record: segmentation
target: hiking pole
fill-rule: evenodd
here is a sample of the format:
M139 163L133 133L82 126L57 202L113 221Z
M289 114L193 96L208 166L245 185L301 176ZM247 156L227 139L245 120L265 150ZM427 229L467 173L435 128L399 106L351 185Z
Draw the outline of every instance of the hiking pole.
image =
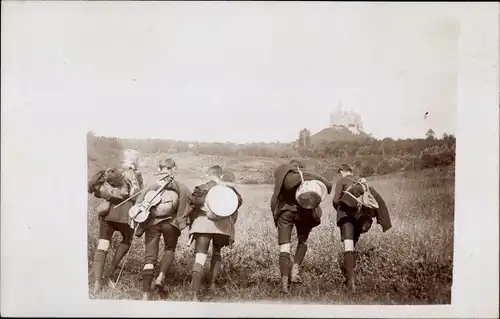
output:
M130 248L126 255L122 265L121 269L117 278L115 282L115 284L117 284L120 278L123 271L125 265L128 259L128 257L130 254ZM140 223L138 223L134 230L134 236L138 228L139 224Z

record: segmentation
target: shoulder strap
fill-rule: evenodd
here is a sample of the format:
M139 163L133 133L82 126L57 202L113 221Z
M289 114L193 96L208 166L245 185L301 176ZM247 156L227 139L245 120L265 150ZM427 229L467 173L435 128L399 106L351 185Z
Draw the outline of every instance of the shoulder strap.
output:
M371 193L367 184L366 180L363 178L358 178L358 180L355 180L349 177L346 177L347 179L352 181L354 183L350 185L349 185L345 192L349 192L349 190L353 187L358 184L363 188L363 193Z
M363 188L364 193L365 192L369 192L369 189L366 179L362 178L360 178L358 182Z
M352 178L346 176L347 179L353 182L353 184L349 185L345 191L347 191L353 187L355 185L360 183L360 182L355 180Z
M300 176L302 184L303 182L304 184L304 178L302 170L298 167L297 166L297 170Z
M359 183L359 180L355 180L351 178L346 176L346 178L356 184L357 183Z

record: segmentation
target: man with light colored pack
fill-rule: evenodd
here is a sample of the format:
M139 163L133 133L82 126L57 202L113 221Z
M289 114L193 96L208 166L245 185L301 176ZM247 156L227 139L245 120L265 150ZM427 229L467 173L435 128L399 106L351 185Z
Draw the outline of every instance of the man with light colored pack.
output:
M215 292L215 284L221 270L222 263L221 250L223 247L232 245L235 239L235 226L238 216L238 210L241 206L243 202L241 196L234 186L225 183L220 180L223 174L222 166L214 165L208 169L207 174L209 181L195 187L192 196L193 203L190 217L191 221L190 226L190 240L193 239L195 246L195 260L192 270L192 278L191 287L193 300L200 300L200 294L205 274L205 264L210 244L212 241L211 272L211 276L209 280L211 290Z
M142 271L143 283L143 300L150 300L150 291L154 276L154 271L159 255L159 246L162 235L164 242L164 253L160 262L159 273L154 285L157 289L162 289L166 275L174 260L178 239L182 231L187 225L190 208L190 193L187 187L182 183L174 179L177 165L173 159L167 158L159 161L159 175L165 174L169 180L160 179L149 184L137 199L138 205L146 205L145 200L149 192L156 193L163 185L164 187L159 194L161 198L160 203L150 209L151 213L144 222L140 223L137 227L136 236L140 238L145 233L145 253L144 266Z
M299 270L305 256L307 249L307 240L312 229L321 223L322 212L320 204L331 191L333 185L324 178L316 174L304 170L304 164L297 160L293 160L289 163L280 165L274 170L275 182L274 191L271 200L271 208L274 220L278 233L279 257L279 264L281 276L281 290L284 294L289 292L289 286L290 282L299 283L302 279L299 274ZM295 225L297 231L298 243L293 262L291 260L291 238L292 230Z
M130 229L128 211L133 204L135 200L132 196L138 193L142 187L143 182L142 173L138 170L140 155L136 150L125 150L122 154L122 164L120 169L109 168L101 171L95 174L88 183L88 192L94 195L95 197L105 199L96 207L95 212L98 216L99 222L99 236L97 248L94 254L93 266L94 268L94 286L93 293L97 294L101 287L101 281L104 277L109 283L117 266L129 250L133 239L133 229ZM106 258L112 237L116 231L120 232L122 236L122 240L116 251L109 268L104 272ZM121 203L126 200L127 202Z
M337 224L341 233L341 240L344 245L344 258L342 268L345 277L345 283L352 293L356 290L355 277L354 271L356 263L355 246L360 238L361 234L368 232L372 225L373 218L377 219L378 224L380 224L384 232L388 230L392 227L390 216L384 200L376 191L373 187L369 187L365 179L354 175L351 167L347 164L341 164L338 171L341 177L337 182L332 202L333 206L337 212Z

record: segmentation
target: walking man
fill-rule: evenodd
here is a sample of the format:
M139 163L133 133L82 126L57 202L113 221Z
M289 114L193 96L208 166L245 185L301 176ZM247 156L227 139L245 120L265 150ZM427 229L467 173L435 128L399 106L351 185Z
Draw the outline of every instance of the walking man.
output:
M354 251L361 234L365 233L371 228L373 219L375 217L385 233L388 230L392 227L389 213L384 200L374 188L367 186L365 180L353 175L352 168L347 164L341 164L338 171L341 177L336 184L335 191L333 198L333 205L337 213L336 221L341 233L341 240L344 245L344 257L342 269L345 276L345 283L352 292L356 290L354 269L356 264ZM372 204L362 201L362 196L372 194L373 198L376 202Z
M115 206L123 201L136 194L142 187L142 175L138 169L139 157L139 152L128 150L122 154L123 160L121 169L109 169L96 173L89 183L88 192L99 198L106 200L96 207L95 211L99 219L99 238L97 248L95 252L93 264L94 268L94 286L93 293L97 294L101 288L101 281L103 278L110 281L117 266L129 250L133 237L133 231L129 225L129 218L128 211L135 201L132 199L118 207ZM121 232L122 240L117 248L109 268L104 272L106 258L110 244L111 239L115 231Z
M160 239L163 236L165 250L162 258L160 264L158 277L155 281L154 286L158 288L162 288L167 273L174 260L178 239L182 231L187 225L190 208L190 193L187 187L182 183L176 180L172 180L169 184L167 184L161 194L161 203L151 209L151 213L146 221L138 226L136 236L140 238L145 233L145 256L144 267L142 271L143 283L143 300L150 300L150 291L154 276L154 271L158 260ZM177 168L177 165L173 159L168 158L159 162L160 174L166 174L170 176L174 176ZM149 191L155 192L162 186L163 180L150 183L142 194L138 197L137 202L140 206Z
M277 167L274 173L275 179L275 185L273 194L271 200L271 208L274 220L278 233L279 257L279 264L281 276L281 289L283 293L289 293L289 282L297 283L303 281L298 272L304 259L307 249L307 240L312 229L321 223L322 209L318 206L321 202L321 197L316 197L313 204L307 209L302 207L297 200L297 190L303 181L319 181L326 187L325 192L330 193L332 189L332 184L324 178L311 172L303 171L305 167L302 163L296 160L292 160L289 164L283 164ZM292 266L291 263L291 240L292 228L296 226L298 243Z
M195 261L192 270L192 288L193 300L200 300L199 295L205 275L205 264L210 244L212 242L212 252L210 269L211 275L209 280L211 290L215 291L216 287L215 284L221 269L222 262L221 249L226 246L231 246L235 238L235 226L238 216L238 210L241 206L243 202L241 196L234 186L228 185L221 181L223 171L221 166L216 165L209 168L207 172L209 182L196 186L192 194L193 202L191 216L190 236L193 236L195 245ZM234 212L230 215L225 217L221 217L214 214L208 206L205 200L209 191L215 186L221 184L225 185L231 188L236 195L238 204Z

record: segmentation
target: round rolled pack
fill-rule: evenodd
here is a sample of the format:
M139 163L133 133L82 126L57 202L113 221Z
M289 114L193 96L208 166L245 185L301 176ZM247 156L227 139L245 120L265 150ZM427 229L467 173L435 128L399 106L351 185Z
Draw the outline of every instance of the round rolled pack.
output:
M105 182L112 186L113 187L121 187L125 184L126 178L125 180L125 175L119 170L111 168L107 169L105 174L104 177Z
M327 189L326 185L322 182L317 180L311 180L307 181L304 181L297 189L295 196L297 202L302 208L307 209L313 209L317 208L320 204L326 197L327 193Z
M205 200L205 206L209 211L218 216L222 217L226 217L232 215L237 210L238 206L238 197L234 190L229 187L225 185L220 184L211 188L207 194Z

